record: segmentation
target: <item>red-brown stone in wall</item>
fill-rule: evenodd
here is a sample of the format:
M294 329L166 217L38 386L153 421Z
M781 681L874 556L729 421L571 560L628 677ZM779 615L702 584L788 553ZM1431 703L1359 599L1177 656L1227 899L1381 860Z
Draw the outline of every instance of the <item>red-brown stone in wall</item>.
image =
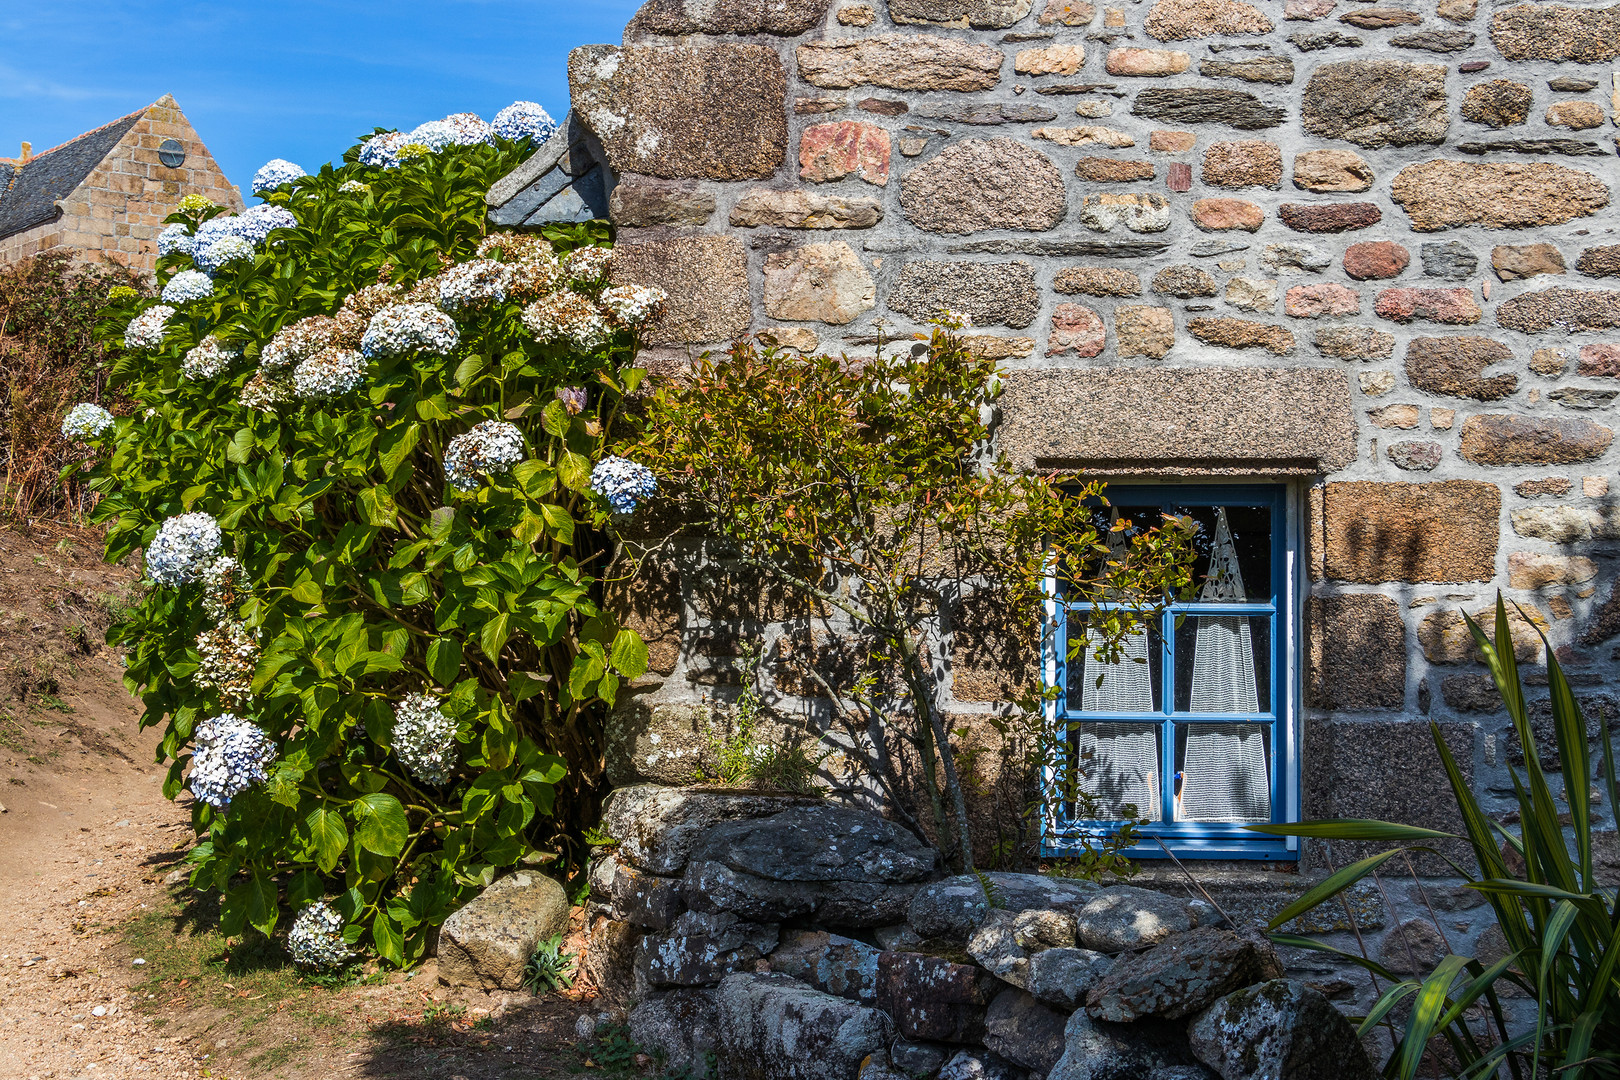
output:
M1112 183L1133 182L1153 178L1156 169L1151 162L1138 160L1095 157L1083 157L1076 164L1075 175L1080 179L1095 183ZM1175 168L1177 164L1171 164L1171 170Z
M1469 289L1393 288L1379 292L1374 309L1380 317L1401 323L1423 320L1451 324L1473 324L1481 318L1482 312Z
M1302 232L1332 233L1364 229L1378 223L1382 213L1374 203L1342 203L1317 205L1297 204L1284 204L1278 208L1279 218L1291 229Z
M1295 341L1293 334L1284 327L1232 318L1206 318L1194 318L1188 322L1188 330L1196 338L1207 343L1235 349L1261 348L1276 355L1285 355L1294 351Z
M1494 365L1509 363L1513 360L1512 349L1495 339L1475 337L1458 338L1415 338L1407 347L1405 366L1409 382L1414 388L1441 395L1467 397L1485 401L1499 400L1513 394L1517 387L1517 375L1502 374L1487 378L1482 375L1485 370Z
M1404 705L1407 661L1405 626L1395 600L1383 595L1362 594L1333 596L1312 596L1307 603L1306 624L1308 657L1307 704L1317 708L1333 710L1399 709Z
M888 183L891 154L890 134L879 126L858 121L843 121L810 126L801 136L799 160L801 179L817 182L837 181L853 174L869 184L882 187Z
M1612 343L1602 343L1582 346L1579 352L1577 374L1586 377L1598 377L1615 378L1620 377L1620 344Z
M1349 276L1358 280L1386 279L1398 276L1410 263L1410 254L1404 246L1392 241L1370 241L1351 245L1346 249L1343 260L1344 269Z
M1316 318L1324 316L1355 314L1360 311L1360 294L1354 290L1336 283L1294 286L1287 290L1285 297L1285 314L1298 318Z
M1329 579L1366 584L1390 582L1427 583L1489 581L1495 576L1502 492L1492 483L1455 480L1435 483L1381 483L1362 481L1328 483L1324 492L1325 573Z
M1558 417L1538 417L1508 414L1483 414L1470 417L1462 426L1459 451L1464 458L1477 464L1494 466L1566 464L1593 460L1602 455L1613 441L1614 433L1610 428L1586 420Z
M1540 333L1557 328L1569 332L1606 329L1620 325L1620 291L1579 289L1557 287L1537 292L1523 294L1501 304L1496 311L1497 324L1503 328L1528 333Z
M1191 213L1195 226L1205 231L1241 230L1255 233L1264 221L1264 210L1254 203L1239 199L1223 198L1199 199L1192 204Z
M1056 306L1052 315L1047 357L1063 353L1072 353L1080 357L1094 357L1102 352L1106 340L1104 322L1096 312L1082 305L1073 303L1061 303Z

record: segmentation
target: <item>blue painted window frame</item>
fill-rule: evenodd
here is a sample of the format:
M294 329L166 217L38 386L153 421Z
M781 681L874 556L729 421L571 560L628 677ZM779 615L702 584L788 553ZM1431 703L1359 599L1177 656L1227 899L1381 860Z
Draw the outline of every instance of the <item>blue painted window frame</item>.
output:
M1117 506L1171 508L1230 505L1271 507L1271 577L1269 597L1240 604L1174 603L1160 615L1161 707L1156 713L1088 713L1067 707L1068 611L1088 610L1091 604L1066 602L1057 578L1048 578L1043 670L1048 684L1057 688L1057 697L1047 705L1047 723L1061 738L1077 722L1142 722L1150 717L1160 722L1162 821L1136 823L1143 839L1126 852L1134 859L1166 859L1160 840L1179 858L1297 861L1299 854L1298 840L1247 832L1243 824L1174 822L1176 725L1203 722L1263 722L1271 724L1272 822L1299 820L1300 747L1298 666L1299 613L1297 493L1281 482L1187 485L1168 483L1151 485L1108 485L1107 500ZM1270 618L1272 712L1251 714L1199 714L1175 711L1175 619L1202 614L1241 615ZM1112 832L1121 823L1064 817L1061 803L1052 799L1041 816L1041 851L1047 857L1061 857L1081 849L1084 838ZM1057 775L1050 767L1045 778L1046 790L1053 790ZM1244 582L1251 597L1257 583Z

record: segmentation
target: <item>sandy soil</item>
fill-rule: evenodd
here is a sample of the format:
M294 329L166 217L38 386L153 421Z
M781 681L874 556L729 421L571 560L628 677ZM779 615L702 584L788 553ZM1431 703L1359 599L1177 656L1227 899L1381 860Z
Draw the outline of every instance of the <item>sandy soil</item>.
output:
M312 1080L339 1077L505 1080L595 1072L614 1077L642 1074L650 1064L619 1039L578 1041L580 1018L599 1016L587 988L565 995L489 994L440 988L431 962L412 973L373 972L351 985L324 989L301 979L274 943L220 938L210 900L186 888L177 867L193 840L189 807L162 798L164 768L153 762L159 732L138 728L138 705L122 687L120 657L100 643L113 612L132 593L138 573L101 564L96 535L59 528L0 529L0 872L0 1080L148 1077Z

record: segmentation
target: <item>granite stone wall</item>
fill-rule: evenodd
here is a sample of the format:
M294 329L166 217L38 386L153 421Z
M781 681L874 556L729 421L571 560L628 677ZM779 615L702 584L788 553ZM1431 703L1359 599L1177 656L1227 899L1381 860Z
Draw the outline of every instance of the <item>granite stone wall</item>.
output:
M1543 630L1602 723L1620 716L1613 680L1620 627L1620 506L1613 432L1620 381L1620 282L1615 111L1620 102L1620 7L1454 0L1153 0L1109 6L1077 0L649 0L617 46L581 47L569 61L575 116L613 175L621 277L667 288L674 298L646 356L655 370L677 370L691 354L749 332L794 349L859 353L922 329L941 308L972 315L974 344L1010 369L999 429L1004 450L1024 465L1115 477L1280 477L1300 490L1306 601L1301 617L1305 812L1456 824L1425 719L1434 719L1485 797L1501 810L1513 740L1460 618L1487 609L1499 589L1523 608L1514 625L1521 659L1544 684ZM715 564L694 547L667 553L619 599L651 641L655 671L623 720L619 782L688 776L739 641L761 639L779 662L801 627L777 621L758 589L727 580L734 604L714 604ZM1032 668L1027 632L1015 620L944 611L939 625L956 715L982 722ZM1485 928L1464 898L1446 916L1464 945ZM991 753L978 755L989 791L1022 794ZM814 703L779 687L782 702L814 719ZM1316 849L1306 867L1357 854Z

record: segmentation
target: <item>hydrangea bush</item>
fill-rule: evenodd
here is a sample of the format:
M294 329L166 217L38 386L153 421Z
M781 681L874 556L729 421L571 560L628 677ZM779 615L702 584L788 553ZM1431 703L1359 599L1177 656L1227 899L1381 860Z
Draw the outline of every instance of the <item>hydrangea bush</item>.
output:
M106 309L102 336L125 347L110 376L136 407L113 422L79 412L63 431L101 447L94 477L112 560L144 547L153 590L109 639L127 647L127 681L145 704L144 724L163 724L168 796L190 790L201 843L191 854L193 884L225 892L224 930L273 932L300 910L288 944L303 964L321 969L364 947L399 965L421 957L430 929L504 868L527 859L568 871L583 862L576 838L597 818L604 787L600 730L621 686L646 670L646 646L601 606L609 524L638 484L630 472L610 490L592 481L620 406L644 374L631 366L636 329L657 312L660 295L613 289L605 224L557 226L538 234L488 234L484 192L532 152L550 119L525 106L496 129L465 113L405 133L378 132L311 176L277 168L260 205L235 216L194 200L172 217L160 243L159 284L176 304L122 295Z

